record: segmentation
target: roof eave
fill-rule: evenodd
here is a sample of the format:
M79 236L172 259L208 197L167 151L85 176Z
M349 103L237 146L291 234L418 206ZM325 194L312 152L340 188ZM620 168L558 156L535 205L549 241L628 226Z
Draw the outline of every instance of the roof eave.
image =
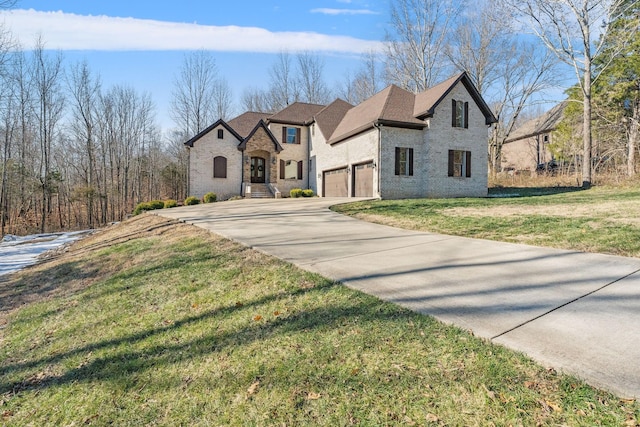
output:
M207 134L217 127L221 125L231 133L234 137L240 141L244 140L237 132L222 119L219 119L214 123L206 128L190 139L183 143L192 149L194 143L205 135Z

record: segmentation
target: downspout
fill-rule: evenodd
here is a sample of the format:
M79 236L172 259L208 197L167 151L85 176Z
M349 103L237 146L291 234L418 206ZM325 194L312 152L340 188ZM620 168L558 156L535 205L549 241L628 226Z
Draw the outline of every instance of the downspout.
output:
M306 161L307 167L306 188L309 189L310 187L310 183L311 161L311 154L310 156L311 148L311 139L312 135L311 130L311 126L315 126L313 121L311 125L307 129L308 138L307 139L307 163ZM317 187L316 189L316 194L317 192Z
M245 197L245 194L243 194L244 186L244 173L245 155L244 150L241 150L241 174L240 193L239 191L240 196Z
M374 124L378 131L378 139L377 144L378 142L377 153L377 165L376 169L377 173L377 193L379 198L382 199L381 194L381 158L382 160L381 151L381 129L382 125L378 123Z
M191 155L191 148L188 144L187 147L188 156L187 167L187 183L186 188L187 192L186 197L189 197L191 192L190 180L191 178L191 159L190 161Z

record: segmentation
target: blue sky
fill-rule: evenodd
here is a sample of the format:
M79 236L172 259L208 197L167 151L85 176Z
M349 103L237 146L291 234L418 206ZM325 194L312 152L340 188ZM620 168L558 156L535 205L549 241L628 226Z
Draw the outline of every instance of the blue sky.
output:
M242 1L184 0L180 1L116 0L19 0L14 10L1 12L5 24L27 49L31 48L37 35L42 34L48 48L62 50L67 64L86 59L93 71L100 74L104 85L128 84L140 91L149 92L156 104L158 121L165 129L172 126L167 112L174 77L180 67L186 51L202 49L211 51L216 61L220 75L227 79L238 101L245 86L267 87L268 72L278 53L284 50L294 53L301 50L313 50L325 60L326 82L332 87L359 66L360 54L378 47L384 36L389 7L387 0L296 0Z

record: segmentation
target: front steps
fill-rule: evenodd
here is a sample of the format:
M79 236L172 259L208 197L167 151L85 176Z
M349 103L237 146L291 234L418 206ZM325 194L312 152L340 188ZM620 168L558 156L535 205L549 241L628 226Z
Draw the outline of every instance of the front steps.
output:
M274 196L266 184L259 184L253 183L250 185L251 189L250 197L253 198L274 198Z

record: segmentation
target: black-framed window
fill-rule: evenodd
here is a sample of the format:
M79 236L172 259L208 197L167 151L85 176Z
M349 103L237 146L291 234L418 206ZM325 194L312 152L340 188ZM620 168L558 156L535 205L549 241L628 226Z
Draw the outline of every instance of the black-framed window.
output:
M404 176L413 176L413 148L395 147L395 175Z
M468 128L469 103L464 101L452 99L452 127Z
M471 177L471 151L455 150L448 150L448 177Z

